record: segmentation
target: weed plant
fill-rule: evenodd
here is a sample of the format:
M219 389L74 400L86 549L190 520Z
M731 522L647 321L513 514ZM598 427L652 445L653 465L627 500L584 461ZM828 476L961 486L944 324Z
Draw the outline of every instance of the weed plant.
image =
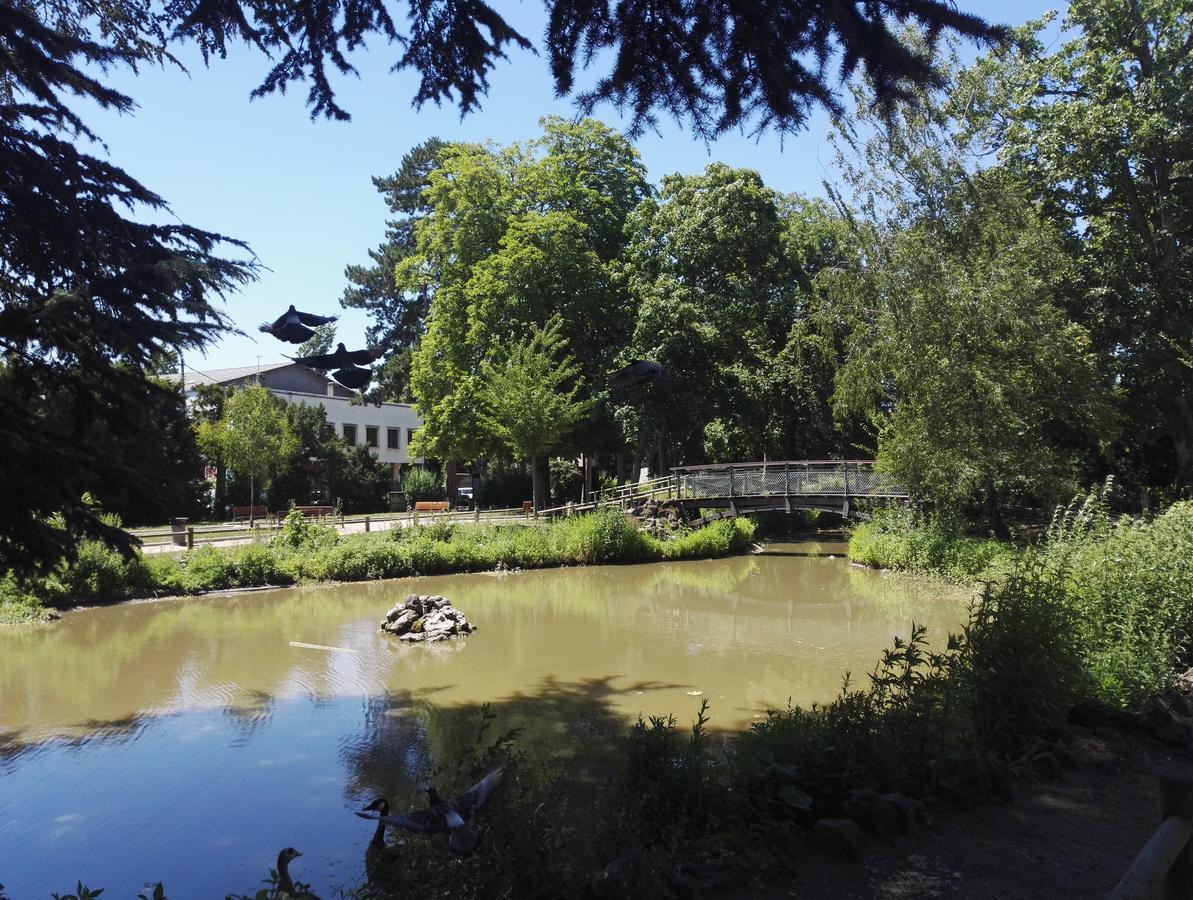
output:
M970 537L964 534L957 523L937 517L924 517L909 509L901 507L875 509L872 519L855 527L850 537L848 553L850 559L873 567L909 571L936 575L958 583L970 583L1010 569L1017 552L1009 545L995 540Z

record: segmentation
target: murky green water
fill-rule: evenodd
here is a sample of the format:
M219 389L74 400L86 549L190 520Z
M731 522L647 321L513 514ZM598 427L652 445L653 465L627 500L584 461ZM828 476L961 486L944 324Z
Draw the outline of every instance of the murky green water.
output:
M427 578L137 604L75 612L50 626L0 629L0 882L13 900L63 891L79 878L113 897L133 897L146 881L164 880L171 898L212 897L249 889L265 875L281 847L292 844L305 852L294 871L327 896L333 886L358 882L370 829L349 813L380 794L409 803L436 759L453 759L475 730L480 703L490 703L499 729L522 726L522 744L533 754L573 754L578 774L601 778L601 748L637 715L675 713L682 724L692 719L702 696L710 699L713 726L743 728L772 707L830 699L846 671L865 674L894 635L907 635L913 619L941 634L963 620L963 599L941 588L848 567L840 544L773 544L765 554L715 561ZM411 592L446 594L480 629L466 639L430 646L397 644L377 631L377 622L389 607ZM342 648L336 651L293 648L292 641Z

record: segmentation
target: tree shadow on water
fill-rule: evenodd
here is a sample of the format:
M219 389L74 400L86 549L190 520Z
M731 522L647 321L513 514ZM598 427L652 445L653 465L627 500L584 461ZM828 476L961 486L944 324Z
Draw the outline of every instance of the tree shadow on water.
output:
M531 764L567 764L570 776L578 787L596 788L607 783L616 766L618 744L630 724L616 702L617 698L648 691L671 690L682 686L648 680L617 685L618 675L564 681L548 675L532 692L521 692L488 702L440 706L406 693L391 692L366 699L362 731L343 748L342 757L348 774L345 794L353 802L381 796L400 802L403 797L415 802L417 791L439 772L450 779L450 769L474 746L516 729L513 748ZM477 740L482 720L489 723L488 733ZM445 784L446 789L464 788L465 784Z

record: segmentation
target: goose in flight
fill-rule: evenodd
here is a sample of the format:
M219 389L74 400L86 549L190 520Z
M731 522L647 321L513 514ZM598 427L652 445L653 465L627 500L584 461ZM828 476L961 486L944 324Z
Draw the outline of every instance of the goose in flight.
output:
M465 823L482 809L500 781L503 769L497 768L489 773L477 783L460 795L451 799L442 798L433 786L426 789L428 797L428 808L399 814L385 814L373 809L373 805L364 811L356 812L357 816L416 833L449 833L448 847L457 855L468 856L479 846L479 836Z
M370 364L384 355L384 348L378 347L352 351L348 351L343 343L338 343L336 351L330 354L321 354L304 357L287 357L298 363L313 369L325 371L335 369L349 369Z
M655 362L640 360L632 360L629 364L609 376L609 386L614 389L627 389L648 382L670 382L670 377L665 368Z
M310 326L318 326L328 324L337 320L339 316L324 316L298 311L292 303L288 310L271 323L266 323L259 326L259 331L269 333L282 340L291 343L300 344L314 336L315 332Z

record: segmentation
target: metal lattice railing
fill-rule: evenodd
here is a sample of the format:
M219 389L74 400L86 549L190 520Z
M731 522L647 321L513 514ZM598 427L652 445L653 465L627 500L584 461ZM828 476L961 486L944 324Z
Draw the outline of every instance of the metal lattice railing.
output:
M678 485L678 497L684 499L777 496L819 496L859 498L906 498L909 493L885 473L876 471L872 461L800 461L683 468L675 469Z

